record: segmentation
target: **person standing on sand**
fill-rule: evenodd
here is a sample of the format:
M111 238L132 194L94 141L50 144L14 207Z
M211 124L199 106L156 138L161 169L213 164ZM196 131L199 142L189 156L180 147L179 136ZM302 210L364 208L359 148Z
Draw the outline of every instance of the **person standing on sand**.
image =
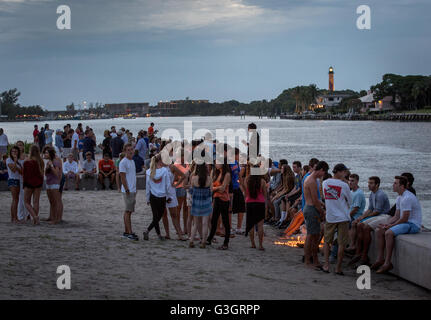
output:
M224 228L225 234L224 244L217 249L222 250L227 250L229 242L230 235L229 212L229 185L231 182L231 178L230 167L225 157L223 164L216 163L215 167L213 171L213 196L214 200L213 211L211 221L211 231L207 239L207 245L210 245L214 236L216 232L218 220L221 215Z
M18 208L20 189L20 181L22 173L22 167L20 163L20 150L17 146L13 146L9 153L9 157L6 161L8 172L8 181L7 183L12 195L11 211L11 223L18 223Z
M305 263L307 267L314 268L320 271L322 267L319 262L317 253L319 244L321 229L320 224L324 217L324 211L321 203L318 197L318 184L317 179L322 179L327 172L329 168L328 164L324 161L319 161L316 165L312 173L308 177L303 184L303 189L305 202L305 206L303 210L306 225L307 233L306 239L304 247ZM313 261L311 264L311 257Z
M147 230L143 232L144 240L149 240L149 233L154 227L160 240L166 240L160 233L159 223L163 216L166 207L166 203L170 203L172 200L169 196L169 180L167 168L163 166L163 162L160 154L156 154L151 160L150 168L146 172L146 195L147 205L151 205L152 215L153 213L153 219Z
M39 224L39 201L43 183L44 163L40 155L39 149L37 145L33 145L30 149L30 153L29 157L24 161L23 170L24 203L32 218L34 224ZM33 206L31 203L33 197Z
M132 144L125 144L123 151L125 153L125 157L120 161L119 166L119 173L121 181L121 189L125 206L124 217L125 232L123 233L123 237L131 240L138 241L138 236L132 231L131 218L131 214L135 212L136 196L137 191L136 188L136 173L135 164L133 159L134 150Z
M17 216L19 221L25 221L26 218L29 218L29 213L25 206L24 199L23 177L22 173L20 179L20 189L18 207ZM17 140L16 145L20 150L20 157L18 161L22 168L27 157L25 153L25 145L23 141L18 141Z
M34 142L32 143L37 144L38 144L38 133L39 135L38 125L34 125L34 129L33 134Z
M266 183L265 179L260 175L250 175L245 179L246 199L246 226L245 237L250 233L251 248L256 248L255 239L255 224L258 228L259 250L264 250L263 243L263 239L264 235L263 226L265 215L265 204L267 196L267 192ZM255 168L259 168L259 165L256 165Z
M326 212L326 219L324 237L324 245L325 263L322 269L325 272L329 272L329 253L334 237L336 231L337 233L337 242L338 246L337 263L335 273L339 275L345 275L342 271L342 262L344 254L344 250L348 243L350 218L350 208L352 201L349 185L344 180L348 170L345 165L340 163L335 166L333 171L334 177L328 179L323 182L323 188L325 200Z
M191 214L190 219L194 220L192 227L189 246L190 248L194 248L194 238L197 230L202 228L200 248L206 248L206 239L208 231L208 223L209 217L212 211L212 180L208 173L207 166L204 162L203 164L196 165L196 172L191 177L191 182L190 180L192 197Z
M169 192L168 196L172 201L166 204L166 208L163 217L163 222L166 234L166 239L170 239L169 228L169 223L167 215L168 209L175 229L177 233L178 240L183 241L187 240L187 238L182 232L180 224L178 217L177 209L178 205L178 201L176 197L176 189L173 184L174 184L174 173L181 175L183 174L177 167L171 164L166 167L168 169L169 185Z
M50 214L47 220L51 224L57 224L62 220L63 206L60 191L60 186L62 175L62 162L60 158L56 156L55 150L52 146L46 145L43 151L44 158L48 160L45 170L46 184L46 188L47 194L50 204Z

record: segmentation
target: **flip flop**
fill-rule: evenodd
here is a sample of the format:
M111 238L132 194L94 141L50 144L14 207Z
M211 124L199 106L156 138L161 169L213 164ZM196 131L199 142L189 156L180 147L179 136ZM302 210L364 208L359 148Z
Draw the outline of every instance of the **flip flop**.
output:
M316 266L315 269L317 271L324 271L323 267L321 266Z
M328 273L329 275L330 271L329 270L325 270L322 266L322 270L321 271L325 273Z
M228 247L224 245L221 246L216 249L221 250L228 250Z
M344 274L341 270L340 272L335 272L336 275L344 276Z

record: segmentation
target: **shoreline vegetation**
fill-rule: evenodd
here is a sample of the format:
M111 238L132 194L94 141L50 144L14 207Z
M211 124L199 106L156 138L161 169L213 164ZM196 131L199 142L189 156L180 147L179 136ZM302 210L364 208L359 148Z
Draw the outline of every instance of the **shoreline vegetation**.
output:
M207 101L200 103L195 103L187 97L175 108L166 113L160 113L160 109L156 106L148 107L148 112L142 113L141 116L149 115L154 116L190 116L194 115L205 116L239 116L243 114L247 116L273 117L283 115L302 115L311 112L334 115L351 113L358 114L369 114L368 108L360 99L370 94L366 90L356 91L350 89L334 91L318 88L314 83L307 86L302 85L291 88L285 90L275 98L269 101L265 99L244 103L234 100L222 102L211 102ZM383 99L389 99L388 103L392 108L392 113L431 113L431 76L413 75L404 76L393 74L385 74L381 82L370 87L374 100L379 102ZM55 111L44 110L40 105L26 107L19 105L18 100L20 93L17 88L5 91L0 94L0 121L32 120L51 121L46 115ZM84 110L76 110L73 102L61 112L66 116L61 120L84 120L115 116L107 111L102 103L89 103L89 108ZM335 96L343 97L339 103L329 107L318 102L319 97Z

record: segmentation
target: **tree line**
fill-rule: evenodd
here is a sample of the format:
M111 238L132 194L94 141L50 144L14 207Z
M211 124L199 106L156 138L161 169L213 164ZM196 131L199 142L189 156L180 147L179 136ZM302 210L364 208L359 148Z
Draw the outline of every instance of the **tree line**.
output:
M244 103L234 100L222 102L194 103L187 98L176 110L171 111L170 115L177 116L185 116L196 115L205 116L228 115L238 116L243 111L249 115L274 115L286 113L301 113L308 110L318 103L316 98L322 95L333 94L345 94L349 96L341 101L340 105L329 110L314 109L318 112L330 111L334 113L345 112L351 109L359 111L361 104L360 98L368 93L364 90L359 92L348 90L330 92L324 89L319 89L314 83L307 86L298 86L284 90L280 95L270 101L264 100L251 101L250 103ZM380 82L370 88L374 93L375 100L379 100L387 96L391 96L393 104L396 110L404 110L421 109L431 106L431 76L413 75L404 76L393 74L385 74ZM18 102L20 93L16 88L0 93L0 106L1 114L12 120L21 115L36 115L45 116L48 112L38 105L23 107ZM92 113L99 114L106 113L102 103L91 104L89 109ZM73 103L65 107L71 115L76 113L75 107Z

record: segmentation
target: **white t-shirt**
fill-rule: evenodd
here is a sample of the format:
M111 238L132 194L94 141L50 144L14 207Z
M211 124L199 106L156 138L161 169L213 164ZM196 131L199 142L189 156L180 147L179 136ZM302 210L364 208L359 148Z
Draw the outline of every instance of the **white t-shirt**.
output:
M7 157L6 164L8 172L8 179L14 179L18 180L22 177L21 176L18 171L14 172L10 169L9 164L14 164L14 161L9 157L8 159ZM21 168L22 170L22 165Z
M71 144L71 148L74 148L75 144L74 140L75 142L76 140L76 148L78 148L79 139L79 135L75 132L74 131L72 138Z
M118 137L117 136L117 134L115 132L111 132L110 134L112 138Z
M349 221L351 220L350 215L350 208L352 201L350 189L348 185L344 182L340 180L331 178L323 181L323 191L325 199L326 213L326 221L330 223L335 223Z
M8 146L8 140L7 135L3 133L4 134L0 135L0 146L4 146L2 147Z
M71 161L73 162L66 161L63 165L63 173L66 174L70 172L70 171L76 174L78 173L78 163L75 161Z
M397 197L396 202L396 209L400 211L400 218L402 218L404 211L410 211L410 216L409 214L408 222L415 224L417 227L421 228L422 220L422 215L421 206L416 196L412 192L405 190L403 194Z
M156 173L153 179L150 178L151 174L151 169L146 170L146 199L148 203L150 200L150 195L152 194L156 197L169 197L169 188L170 180L168 174L168 169L164 167L156 169Z
M135 162L125 157L121 161L119 165L119 172L122 173L126 173L126 179L128 187L130 192L136 192L136 173ZM125 194L125 190L123 185L121 186L121 191ZM121 177L120 180L121 182Z

